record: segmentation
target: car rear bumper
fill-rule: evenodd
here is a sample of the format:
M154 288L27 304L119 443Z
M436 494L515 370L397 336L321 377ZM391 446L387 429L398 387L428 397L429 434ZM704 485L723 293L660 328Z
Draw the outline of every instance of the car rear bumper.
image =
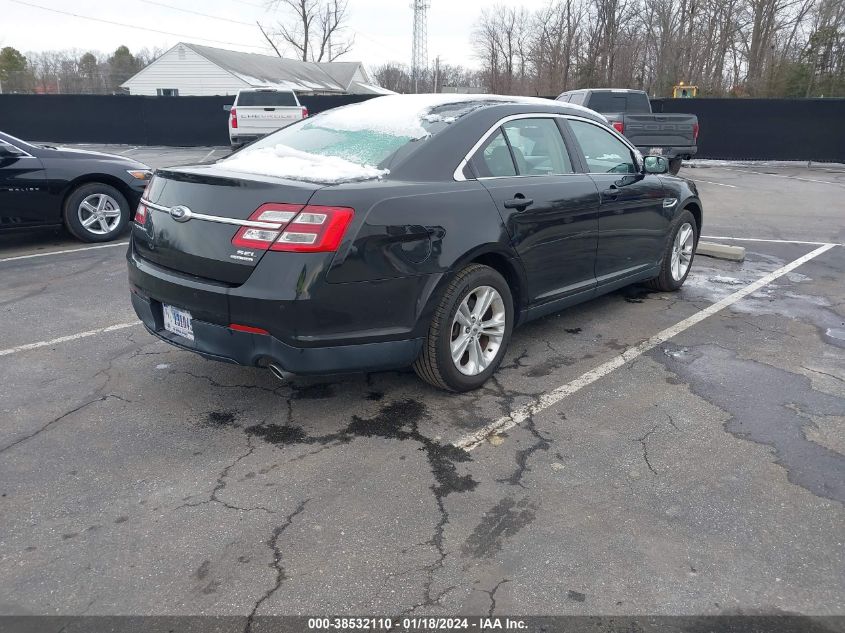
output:
M423 339L413 326L416 320L413 314L399 309L389 309L394 303L413 306L422 280L405 280L386 285L382 282L347 284L324 284L301 295L287 296L282 287L277 290L256 272L244 285L232 286L181 274L156 265L140 257L131 244L128 252L129 282L133 308L148 330L162 340L210 359L250 366L265 366L274 362L287 372L298 374L324 374L401 368L413 364L420 351ZM191 313L194 341L164 329L163 304L169 304ZM267 334L247 332L228 327L233 323L266 330ZM279 268L269 261L263 272L279 281ZM388 309L375 312L379 305ZM384 320L378 323L379 313Z
M195 352L208 359L250 366L266 366L273 362L285 371L295 374L324 374L392 369L409 366L414 362L421 348L422 339L415 339L337 346L305 348L293 347L270 335L243 332L208 322L193 320L194 341L164 330L161 303L132 293L131 297L133 308L149 332L166 342L183 349Z

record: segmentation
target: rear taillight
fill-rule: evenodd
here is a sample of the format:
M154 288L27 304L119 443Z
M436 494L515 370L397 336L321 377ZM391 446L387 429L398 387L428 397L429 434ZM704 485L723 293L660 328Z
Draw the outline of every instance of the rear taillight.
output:
M292 220L304 206L300 204L268 203L258 208L249 218L250 221L263 223L263 226L247 227L240 228L232 239L233 246L244 247L262 250L267 250L272 243L279 237L282 228Z
M231 116L231 126L233 129L237 129L238 127L237 113L235 108L233 107L230 112Z
M699 125L697 122L693 124L693 137L696 142L699 134Z
M310 252L332 252L336 251L342 239L346 229L355 214L352 208L309 205L304 207L292 222L286 226L276 242L271 245L270 250L277 251Z
M309 113L307 107L303 106L301 108L303 118L307 118L309 115Z
M621 134L624 133L624 123L621 121L614 121L612 124L613 128Z
M231 241L234 246L263 250L298 252L332 252L336 251L350 222L355 214L351 208L277 203L268 203L263 205L250 216L249 221L261 222L263 226L241 227Z
M142 201L139 205L135 213L134 222L142 226L146 223L146 221L148 210Z

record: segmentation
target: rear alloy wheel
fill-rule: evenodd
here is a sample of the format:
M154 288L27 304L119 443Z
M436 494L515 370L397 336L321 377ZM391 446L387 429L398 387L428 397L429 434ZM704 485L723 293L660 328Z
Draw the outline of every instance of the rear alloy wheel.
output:
M660 275L646 283L649 287L662 291L674 291L681 287L689 273L694 257L697 240L697 226L694 217L688 210L683 210L674 222L670 240L665 249L661 262Z
M512 295L505 279L495 270L486 266L473 264L459 272L446 289L435 314L421 353L414 366L416 372L424 380L435 386L452 391L466 391L478 388L496 371L507 348L513 325L513 310Z
M65 225L74 236L86 242L105 242L116 238L123 230L128 222L130 214L129 205L124 196L114 187L101 183L89 183L80 186L69 195L65 203L64 213Z

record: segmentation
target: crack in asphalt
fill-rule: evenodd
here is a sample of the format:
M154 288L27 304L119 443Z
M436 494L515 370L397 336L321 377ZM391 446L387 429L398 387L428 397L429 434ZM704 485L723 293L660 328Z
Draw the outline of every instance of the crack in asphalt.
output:
M302 500L294 511L286 516L284 523L274 528L270 538L265 544L273 551L273 557L272 566L276 571L274 585L257 600L248 616L244 630L245 633L251 633L255 617L258 610L264 602L270 598L281 586L286 579L285 569L282 563L282 553L279 545L279 541L282 535L291 524L296 517L304 511L306 505L311 499Z
M245 433L275 445L320 445L322 450L331 445L351 442L357 437L377 437L402 441L410 440L419 444L427 459L435 482L430 487L439 515L431 538L424 543L436 551L436 560L417 569L426 573L422 601L410 608L409 612L417 608L435 606L454 586L435 593L433 588L437 572L443 568L448 553L445 546L444 531L449 522L449 515L445 503L445 497L454 492L465 492L473 490L478 484L471 476L458 474L457 463L472 461L470 455L464 450L449 443L442 444L422 434L419 429L419 421L428 414L426 408L420 401L408 399L383 405L373 417L365 418L355 415L346 427L336 432L310 437L303 428L292 424L293 417L290 408L287 422L282 425L264 422L250 427L242 427ZM239 427L232 412L217 412L216 426L232 426Z
M237 466L240 462L253 454L256 448L252 443L252 438L248 436L247 440L248 450L222 469L217 478L216 484L207 500L196 502L187 502L177 506L173 511L189 507L197 507L213 503L217 503L228 509L247 512L259 510L263 511L269 514L277 514L276 512L263 506L243 507L232 504L220 498L219 493L225 489L227 485L227 479L232 469Z
M495 595L498 590L502 585L506 583L511 582L511 580L507 578L502 578L492 589L488 590L477 590L481 591L489 596L491 604L488 610L488 616L493 616L496 606L496 602Z
M24 436L0 449L0 454L4 453L9 450L39 435L44 432L52 426L69 416L82 410L96 403L105 401L112 398L129 403L131 401L115 394L109 394L90 400L62 414L43 425L38 429L28 435Z
M655 475L659 474L657 470L653 467L649 459L648 454L647 441L648 437L654 433L657 429L659 425L655 424L650 431L646 433L640 438L631 441L640 443L642 447L643 458L650 471Z
M526 489L526 487L522 482L522 478L526 471L531 471L528 462L532 455L538 450L547 451L551 446L551 440L543 435L537 430L533 415L530 415L521 426L529 431L537 440L530 446L524 449L517 450L514 457L517 467L509 477L495 480L500 483L506 483L510 485L516 485Z

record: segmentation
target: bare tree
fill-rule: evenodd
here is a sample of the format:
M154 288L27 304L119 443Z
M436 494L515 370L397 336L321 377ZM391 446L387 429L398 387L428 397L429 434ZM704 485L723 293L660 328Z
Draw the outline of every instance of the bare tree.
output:
M266 28L258 23L261 33L270 44L278 56L282 56L281 50L292 50L296 58L305 61L333 61L350 51L354 44L354 37L346 37L346 25L348 9L348 0L269 0L268 9L282 11L285 15L278 21L275 29Z

